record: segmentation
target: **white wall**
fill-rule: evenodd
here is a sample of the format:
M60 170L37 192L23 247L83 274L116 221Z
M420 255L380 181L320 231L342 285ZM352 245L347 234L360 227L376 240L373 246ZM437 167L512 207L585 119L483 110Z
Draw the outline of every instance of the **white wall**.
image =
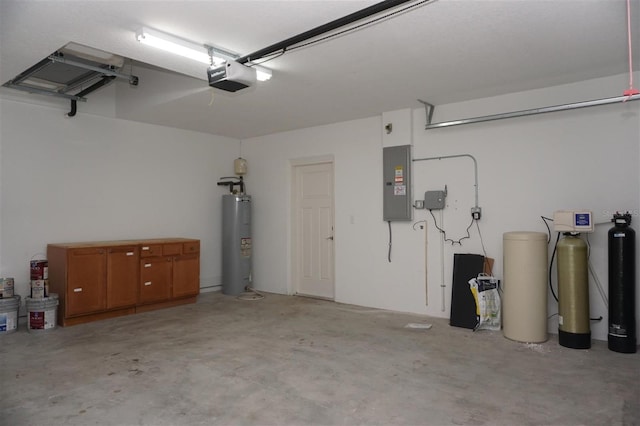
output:
M112 116L112 103L80 104L78 117L64 118L67 107L51 101L35 103L4 95L0 99L0 275L16 277L18 294L27 295L29 261L53 242L180 236L202 239L202 286L220 284L220 191L215 185L218 177L232 174L232 160L238 155L238 140L93 115L92 111ZM461 247L444 245L444 259L440 255L440 239L426 211L415 211L414 222L394 222L392 262L387 262L388 229L382 218L382 120L381 116L250 139L242 142L242 155L249 160L248 191L254 198L254 276L256 288L281 293L292 293L290 254L290 212L291 160L332 155L335 160L335 205L336 301L444 317L449 317L453 252L483 253L475 226ZM640 102L621 104L427 131L423 108L413 109L413 158L469 153L478 158L480 206L484 209L480 226L488 256L496 258L495 275L502 275L502 233L515 230L547 231L539 217L559 209L590 208L598 221L608 221L613 210L633 210L636 228L640 218L639 140ZM433 121L467 117L617 95L625 85L625 77L621 76L458 104L438 106ZM463 236L473 203L473 172L469 158L414 163L414 195L419 199L424 191L448 187L447 206L439 222L455 240ZM591 237L593 266L607 290L606 231L609 225L600 225ZM606 339L606 308L591 283L591 316L604 315L605 321L592 327L594 338ZM427 254L428 301L425 305L425 230L412 223L427 220L428 244ZM555 302L549 301L549 313L556 313ZM444 271L444 291L440 288L442 267ZM549 330L558 328L553 318Z
M46 243L101 240L171 237L197 238L201 240L201 287L220 285L221 266L220 239L220 190L215 184L219 177L231 174L239 146L238 140L89 114L93 104L108 103L104 98L108 94L96 93L88 104L78 104L78 115L67 119L68 103L34 102L37 97L20 98L4 96L0 100L0 182L1 186L0 209L0 277L15 277L17 294L28 295L30 258L46 253Z
M382 219L382 117L365 119L243 140L243 156L249 160L248 188L254 198L255 286L264 290L283 293L292 292L290 257L290 160L331 154L335 157L336 217L336 300L341 302L445 317L449 315L453 253L483 253L475 224L470 230L471 238L463 241L461 246L444 245L444 265L440 253L440 238L427 211L415 211L414 222L393 224L393 246L392 263L387 262L388 230ZM416 107L413 118L413 157L417 158L468 153L477 158L479 166L479 203L483 210L480 226L488 256L496 259L494 275L502 276L502 236L504 232L520 230L547 232L540 215L551 216L555 210L581 208L592 209L597 222L607 222L615 210L633 210L635 225L639 222L640 179L638 169L640 130L640 101L627 103L426 131L424 110ZM433 122L619 95L625 87L625 76L617 76L558 87L438 107ZM414 163L414 195L419 199L424 191L448 188L447 208L436 216L451 238L461 238L470 222L470 208L474 203L473 170L470 158ZM606 237L610 224L600 225L589 238L592 249L591 260L606 291L607 281ZM604 321L592 325L593 338L606 339L606 307L591 282L591 316L604 316ZM412 223L427 220L428 244L428 305L425 304L425 231ZM556 302L549 300L549 315L557 312ZM558 330L555 316L549 323L550 330ZM444 269L444 292L440 287L442 265Z

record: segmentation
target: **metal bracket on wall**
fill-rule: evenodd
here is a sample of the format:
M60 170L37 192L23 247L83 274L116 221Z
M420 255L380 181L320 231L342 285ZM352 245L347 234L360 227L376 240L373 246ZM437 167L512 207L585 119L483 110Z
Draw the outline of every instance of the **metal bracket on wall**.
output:
M423 104L425 108L426 118L426 122L427 126L430 125L432 121L432 117L435 109L435 106L425 101L418 99L419 102Z

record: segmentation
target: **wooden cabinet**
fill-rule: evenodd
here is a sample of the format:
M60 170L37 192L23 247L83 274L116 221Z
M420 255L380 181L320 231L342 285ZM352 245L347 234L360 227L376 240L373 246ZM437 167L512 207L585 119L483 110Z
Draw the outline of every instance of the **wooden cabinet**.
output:
M172 276L173 283L172 292L172 297L181 297L197 295L199 292L199 275L195 272L199 271L199 255L195 254L188 254L174 257L172 264L173 265Z
M65 289L66 302L66 314L70 316L86 314L104 310L106 307L106 289L105 284L106 272L106 254L104 248L78 248L69 251L68 256L68 284ZM52 288L50 283L50 289L55 292L59 292L57 288Z
M194 303L199 293L200 240L173 238L171 239L135 240L55 244L48 244L49 278L50 291L58 294L60 299L58 317L60 325L70 325L187 303Z
M107 249L106 294L106 308L110 309L131 306L135 306L138 299L138 284L139 280L138 276L139 248L134 245L130 246L124 246L112 247Z
M152 257L148 258L143 258L140 262L140 270L139 299L141 304L164 301L168 300L171 296L172 272L172 261L171 257Z

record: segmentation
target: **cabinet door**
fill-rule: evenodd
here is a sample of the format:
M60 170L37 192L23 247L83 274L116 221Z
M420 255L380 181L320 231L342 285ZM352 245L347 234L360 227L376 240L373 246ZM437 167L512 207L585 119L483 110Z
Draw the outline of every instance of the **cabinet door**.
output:
M200 285L199 280L199 254L194 254L192 255L186 255L175 257L173 264L173 282L172 297L177 297L190 296L199 294L199 289Z
M103 248L83 248L79 249L70 249L68 256L68 283L66 291L66 316L71 316L84 314L104 310L106 306L106 250Z
M145 258L140 260L139 303L148 303L169 300L171 293L172 265L172 257L155 257L151 258Z
M106 288L107 296L107 309L122 307L131 306L137 304L139 258L137 246L123 246L109 248L107 252L107 284Z

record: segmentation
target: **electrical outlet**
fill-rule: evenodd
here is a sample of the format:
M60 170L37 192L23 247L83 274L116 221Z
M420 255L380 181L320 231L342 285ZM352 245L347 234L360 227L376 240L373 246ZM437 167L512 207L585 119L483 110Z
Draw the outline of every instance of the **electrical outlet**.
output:
M414 208L419 209L424 209L424 200L415 200L414 207Z
M481 207L472 207L471 209L471 213L474 220L479 220L481 217Z

